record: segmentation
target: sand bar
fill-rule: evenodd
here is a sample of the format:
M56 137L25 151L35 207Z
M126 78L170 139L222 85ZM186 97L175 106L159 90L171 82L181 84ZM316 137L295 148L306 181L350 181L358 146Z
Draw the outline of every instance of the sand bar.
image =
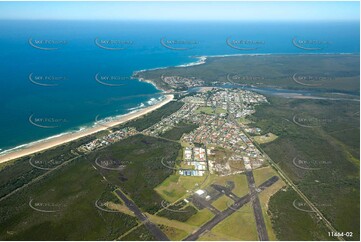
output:
M165 99L158 103L154 105L141 109L137 112L126 114L108 122L104 124L99 124L92 127L87 128L77 132L65 134L61 136L52 138L18 149L2 155L0 157L0 163L6 162L15 159L38 152L61 145L75 140L98 132L104 130L126 122L144 115L153 111L159 108L173 100L174 96L175 95L165 94Z

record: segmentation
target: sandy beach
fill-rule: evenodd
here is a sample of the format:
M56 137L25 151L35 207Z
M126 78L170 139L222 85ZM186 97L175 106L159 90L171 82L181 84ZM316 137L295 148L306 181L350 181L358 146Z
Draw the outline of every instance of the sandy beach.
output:
M66 143L98 132L115 126L126 122L144 115L153 111L159 108L173 100L174 95L164 94L166 98L160 102L156 104L139 110L139 111L121 116L118 118L105 123L95 125L95 126L88 128L82 130L77 132L66 134L39 142L11 152L5 154L0 156L0 163L6 162L11 160L35 153L41 151L61 145Z

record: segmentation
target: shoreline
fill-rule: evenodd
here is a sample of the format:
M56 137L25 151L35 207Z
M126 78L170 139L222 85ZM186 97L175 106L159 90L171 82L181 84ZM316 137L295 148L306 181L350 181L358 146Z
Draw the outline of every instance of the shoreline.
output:
M295 52L297 53L247 53L229 54L211 55L189 56L190 57L198 60L191 62L174 66L166 66L147 69L143 69L139 70L133 72L132 76L136 76L140 73L149 71L160 70L170 68L181 68L195 66L199 65L206 64L208 58L225 58L230 57L251 56L260 56L281 55L360 55L360 53L345 52L337 53L328 52L322 53L299 53ZM139 81L148 83L153 85L156 89L166 92L166 90L164 90L156 86L156 84L151 80L145 80L144 78L136 77L140 80Z
M137 109L137 107L132 111L123 115L111 117L111 120L106 122L106 126L102 123L95 123L92 127L81 128L80 130L72 132L66 132L45 138L37 141L33 141L29 143L20 145L16 147L5 150L0 149L0 163L2 163L38 152L64 144L75 140L110 128L137 118L142 116L159 108L174 99L174 95L168 94L169 90L165 90L157 86L155 82L140 77L136 78L141 82L145 82L152 85L164 95L165 99L153 105L143 108ZM189 56L198 60L191 62L174 66L159 67L134 71L132 76L137 75L138 73L155 70L164 69L175 67L180 68L205 64L208 58L221 58L243 56L254 56L277 55L359 55L359 53L241 53L237 54L204 55L196 56Z
M52 148L59 146L84 137L90 135L94 134L100 131L108 130L110 128L127 122L140 117L149 113L161 107L170 102L174 99L174 95L163 93L165 99L155 104L138 110L134 112L132 112L116 117L112 120L108 122L104 123L98 123L89 128L85 128L76 132L66 133L47 138L43 140L37 141L27 144L21 145L19 148L4 154L5 155L0 155L0 163L8 162L9 161L29 155ZM2 151L6 153L6 150Z
M145 79L140 77L138 78L140 82L144 82L149 84L155 87L155 89L159 90L160 91L164 94L168 93L167 92L167 90L165 90L157 86L156 83L155 83L151 80Z

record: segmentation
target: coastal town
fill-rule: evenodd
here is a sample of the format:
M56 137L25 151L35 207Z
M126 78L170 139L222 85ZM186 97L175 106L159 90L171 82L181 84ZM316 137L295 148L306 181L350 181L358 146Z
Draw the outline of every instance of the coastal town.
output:
M183 134L180 140L183 148L183 155L178 172L180 176L204 176L207 170L212 174L225 175L235 174L244 172L247 165L252 169L258 168L264 164L265 159L261 153L248 137L249 134L258 134L262 131L256 127L249 127L243 121L248 116L254 113L256 105L263 103L267 103L267 99L263 96L257 93L240 89L212 88L205 91L192 94L181 98L179 101L183 103L182 107L177 111L170 115L164 117L158 122L141 132L132 127L127 127L110 133L81 146L77 150L80 152L86 153L109 145L123 139L140 133L149 136L160 137L166 132L176 128L180 128L188 124L193 124L197 126L193 131Z
M106 146L119 141L128 137L134 135L138 133L134 128L130 127L131 128L123 128L123 129L112 132L100 138L95 139L90 142L80 146L77 150L82 153L86 153Z
M2 38L0 148L0 241L360 241L360 42L360 1L211 1L82 1L11 1L0 1Z
M205 85L204 81L198 78L192 77L171 76L163 76L162 74L161 79L164 83L165 83L172 89L187 89L193 87L200 87Z
M194 95L185 97L181 101L185 103L182 108L168 117L164 118L159 122L142 132L146 135L158 136L174 127L188 123L196 124L199 127L187 134L184 134L181 139L182 144L187 144L184 148L184 153L183 164L186 168L193 164L194 169L180 169L179 175L203 176L204 167L208 167L210 173L222 175L227 175L242 172L244 171L243 161L251 164L252 168L261 167L265 160L261 153L247 136L246 132L251 133L260 133L260 128L247 127L241 120L255 112L255 106L259 104L268 102L265 97L254 92L236 89L228 89L214 88L206 92L201 92ZM224 153L226 151L228 157L218 155L218 153Z

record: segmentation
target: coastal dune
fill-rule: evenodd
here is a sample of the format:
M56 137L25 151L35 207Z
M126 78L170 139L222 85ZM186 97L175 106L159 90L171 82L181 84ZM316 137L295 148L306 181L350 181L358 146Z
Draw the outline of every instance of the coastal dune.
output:
M73 141L78 139L107 129L129 121L137 118L149 113L163 106L173 100L174 96L175 95L165 94L165 99L158 103L154 105L141 109L136 112L127 114L108 122L106 122L106 125L102 124L96 124L95 126L81 130L77 132L65 134L61 136L48 139L22 148L17 150L15 150L0 156L0 163L2 163L25 156L51 148Z

